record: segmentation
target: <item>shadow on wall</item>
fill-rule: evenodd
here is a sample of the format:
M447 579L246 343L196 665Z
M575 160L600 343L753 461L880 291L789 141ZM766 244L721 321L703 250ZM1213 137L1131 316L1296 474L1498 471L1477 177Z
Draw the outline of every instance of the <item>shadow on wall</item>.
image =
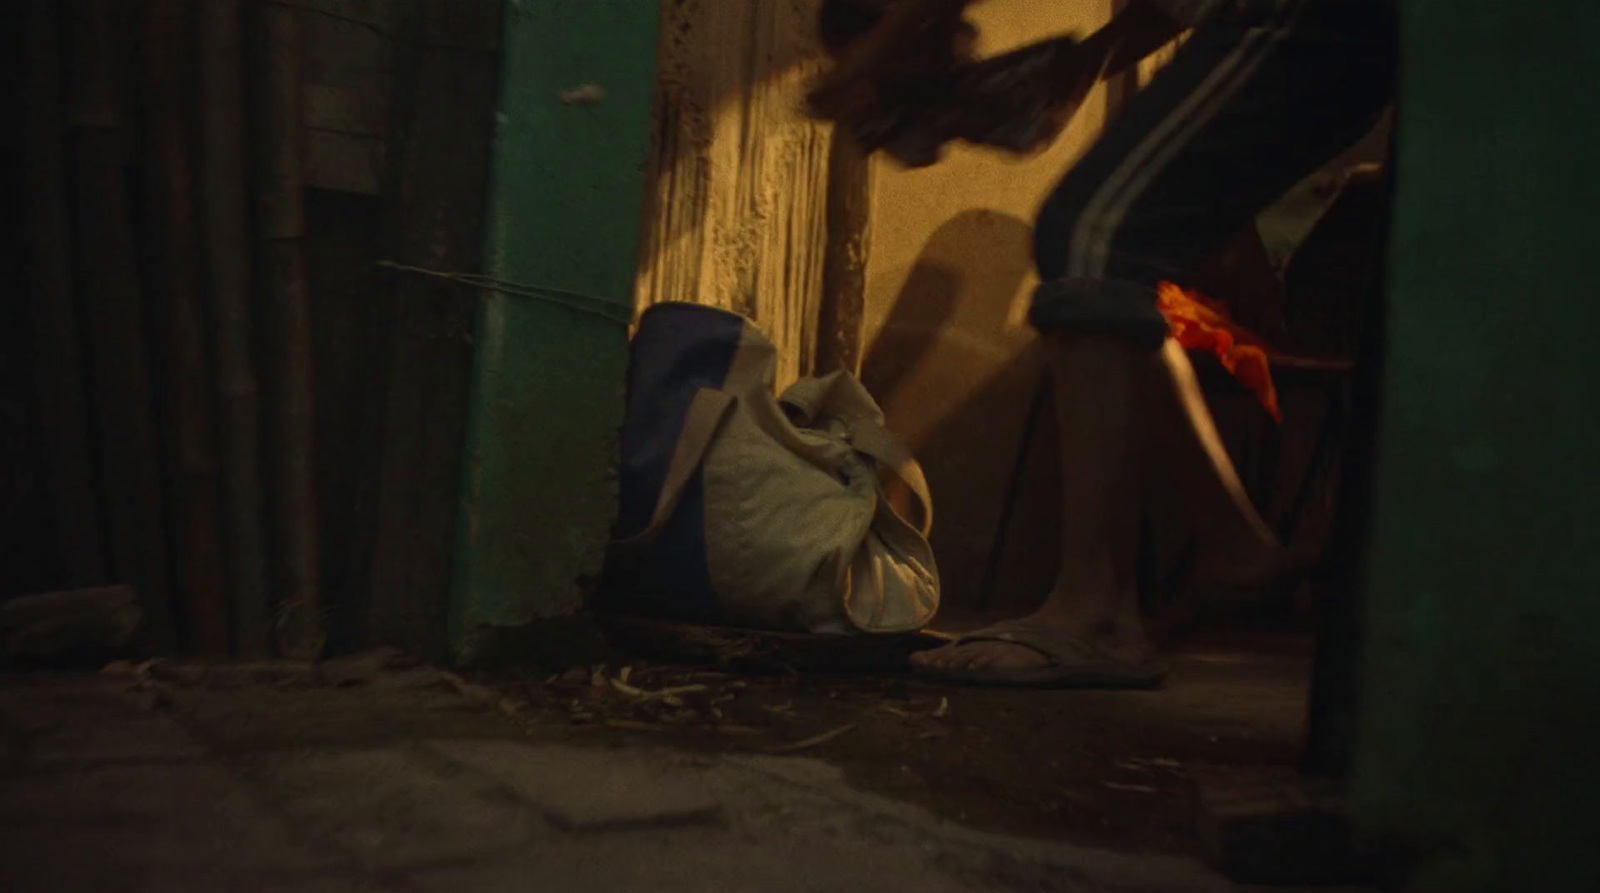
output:
M945 222L927 241L887 312L884 324L865 354L861 379L884 407L891 429L906 439L924 466L936 502L932 542L940 567L946 606L959 610L981 607L1020 611L1042 599L1054 573L1060 499L1026 500L1027 517L1014 517L1011 539L1017 541L1019 522L1028 526L997 578L1008 590L1003 593L984 592L1008 485L1021 452L1029 408L1044 378L1043 358L1032 332L1007 323L1033 267L1031 225L1013 215L970 209ZM1054 439L1036 442L1032 454L1044 454L1039 473L1030 475L1029 487L1057 494Z

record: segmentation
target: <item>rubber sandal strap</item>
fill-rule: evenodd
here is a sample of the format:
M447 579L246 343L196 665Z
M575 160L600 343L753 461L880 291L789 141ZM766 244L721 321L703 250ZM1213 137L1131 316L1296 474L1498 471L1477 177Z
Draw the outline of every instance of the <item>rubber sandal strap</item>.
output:
M979 643L993 642L1017 645L1031 649L1050 660L1052 666L1062 666L1080 663L1109 661L1107 655L1077 637L1072 636L1031 618L1020 618L998 623L963 635L954 642L958 646Z

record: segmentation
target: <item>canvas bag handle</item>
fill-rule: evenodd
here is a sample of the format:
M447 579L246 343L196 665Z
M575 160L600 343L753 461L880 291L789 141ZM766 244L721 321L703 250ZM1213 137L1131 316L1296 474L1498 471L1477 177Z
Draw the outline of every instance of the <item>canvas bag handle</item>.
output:
M907 485L920 503L920 520L902 518L925 538L930 535L933 523L933 503L929 486L922 468L908 448L882 424L866 419L858 419L848 423L849 440L855 450L877 461L889 469Z
M726 391L702 387L696 393L685 416L684 426L679 435L650 521L642 531L631 537L614 541L616 545L625 546L646 544L654 540L669 521L694 473L703 460L721 424L735 404L735 395Z
M780 403L798 412L808 425L821 425L825 419L831 419L844 426L849 444L858 452L879 462L904 482L920 502L920 521L901 517L925 538L930 534L933 521L933 500L924 472L912 453L880 420L882 411L856 377L841 369L823 376L801 379L789 387L780 398Z
M615 541L620 546L647 544L657 536L669 521L695 471L701 464L723 421L735 405L736 395L720 389L700 388L692 401L676 444L650 521L644 529L633 536ZM909 449L883 425L866 418L857 418L846 422L849 442L853 449L883 464L907 484L920 503L921 520L904 519L925 537L932 531L933 515L931 493L924 473Z

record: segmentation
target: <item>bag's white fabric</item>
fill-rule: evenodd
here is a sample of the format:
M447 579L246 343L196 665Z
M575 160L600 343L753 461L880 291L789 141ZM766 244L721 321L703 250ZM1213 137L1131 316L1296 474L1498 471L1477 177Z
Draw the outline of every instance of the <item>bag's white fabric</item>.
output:
M881 409L856 379L845 372L801 380L775 399L776 348L753 327L747 325L723 388L700 390L687 416L649 527L632 541L649 540L667 522L697 468L702 472L705 514L704 544L710 577L728 622L758 628L842 634L909 632L931 622L939 604L939 577L927 534L932 524L932 505L924 475L907 449L886 430ZM915 522L899 515L886 496L885 477L898 478L917 501Z

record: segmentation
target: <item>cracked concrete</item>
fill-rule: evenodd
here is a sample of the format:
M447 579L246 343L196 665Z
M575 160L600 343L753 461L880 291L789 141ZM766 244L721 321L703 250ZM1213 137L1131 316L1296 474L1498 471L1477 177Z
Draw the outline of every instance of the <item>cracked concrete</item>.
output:
M911 806L852 789L838 769L808 758L699 755L640 746L591 747L540 739L539 728L509 720L420 674L406 685L182 687L130 691L127 678L18 678L0 688L0 719L7 745L0 780L0 888L11 893L98 891L382 891L406 893L457 891L782 891L858 890L1220 893L1234 888L1193 861L1175 857L1127 855L972 831Z

